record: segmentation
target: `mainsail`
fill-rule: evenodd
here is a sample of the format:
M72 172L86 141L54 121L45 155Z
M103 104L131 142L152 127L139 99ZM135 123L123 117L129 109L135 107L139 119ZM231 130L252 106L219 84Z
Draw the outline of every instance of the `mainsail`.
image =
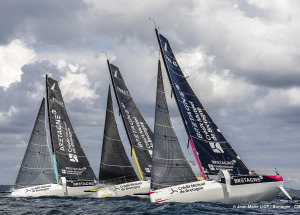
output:
M123 121L132 149L133 153L135 153L138 160L137 165L140 166L141 177L145 176L150 177L151 175L152 157L151 159L153 144L153 133L148 126L136 105L131 96L129 92L121 75L119 68L107 61L113 85L119 108L120 113L122 116Z
M167 39L159 33L156 28L156 33L162 55L171 86L184 123L192 146L196 151L196 157L201 170L204 168L202 175L204 171L209 174L217 174L222 169L228 170L232 175L239 174L248 174L249 170L248 169L227 141L217 126L212 120L196 96L186 79L178 64Z
M113 106L110 85L109 88L107 102L105 124L103 140L102 147L102 151L100 167L99 178L99 182L108 183L118 184L127 182L132 181L138 181L139 179L136 174L134 169L128 158L120 137L118 130L117 124L115 118Z
M158 71L157 83L156 106L155 117L154 134L154 138L153 159L151 176L151 189L155 190L186 183L197 181L197 179L188 162L181 148L173 127L171 122L168 108L164 90L160 61L159 60Z
M52 161L51 158L49 146L47 142L46 126L45 119L45 98L43 98L33 129L22 163L15 183L15 189L23 188L32 186L56 183L56 179Z
M94 186L96 182L96 178L94 173L86 156L80 144L74 131L67 113L60 89L57 81L47 76L46 77L46 81L48 100L48 113L53 152L55 156L57 167L58 175L62 177L66 177L67 181L67 185L71 187L82 186Z

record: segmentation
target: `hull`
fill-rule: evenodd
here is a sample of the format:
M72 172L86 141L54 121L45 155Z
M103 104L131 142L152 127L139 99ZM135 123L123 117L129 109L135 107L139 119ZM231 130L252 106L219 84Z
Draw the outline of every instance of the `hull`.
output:
M94 197L100 198L113 197L135 196L141 197L144 198L149 198L149 196L147 195L135 195L133 194L140 193L148 193L150 189L150 181L135 181L137 182L132 182L115 185L102 188L98 191L96 193Z
M201 181L184 184L157 190L150 194L150 198L151 202L155 203L170 202L211 202L234 203L246 202L259 201L270 201L276 198L280 191L280 187L283 185L283 181L277 180L272 181L268 182L254 182L247 177L243 178L247 180L242 180L240 178L234 182L235 179L231 179L233 183L237 182L236 184L227 186L229 185L225 183L213 180L211 181ZM262 178L262 176L256 176Z
M56 184L44 184L46 185L42 185L24 188L18 189L14 189L12 193L11 194L12 197L32 197L51 196L64 196L63 188L62 185Z
M95 189L95 186L91 186L71 187L66 187L66 192L64 192L63 186L58 184L45 184L47 185L42 185L30 187L19 189L14 189L12 193L11 194L12 197L31 197L52 196L57 196L61 197L65 196L82 197L86 197L90 196L90 194L83 191L88 190Z

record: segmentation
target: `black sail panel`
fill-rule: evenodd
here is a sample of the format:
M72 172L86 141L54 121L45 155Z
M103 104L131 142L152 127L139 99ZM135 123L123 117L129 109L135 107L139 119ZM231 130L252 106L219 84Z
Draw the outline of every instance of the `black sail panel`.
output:
M61 93L59 86L57 81L47 76L46 80L47 84L48 104L48 113L52 143L53 152L54 152L56 159L58 175L62 177L66 177L68 186L92 186L96 183L95 179L96 179L95 175L74 131L67 113L66 109Z
M188 162L182 150L172 125L167 104L164 89L160 64L159 60L157 83L156 106L155 113L154 136L153 161L152 165L151 180L151 189L155 190L186 183L197 181L197 179Z
M99 182L119 184L131 181L138 181L139 179L136 174L134 169L128 158L120 137L118 130L113 107L111 92L110 86L109 85L105 123L102 147L102 153L100 167L99 178Z
M151 175L152 157L151 159L153 144L153 133L150 129L140 112L132 98L124 81L121 75L119 68L108 62L109 69L114 89L116 95L120 113L121 113L123 121L130 143L134 150L136 154L138 161L139 165L144 176L150 177Z
M33 129L22 163L15 183L15 188L23 188L33 186L53 183L57 183L54 168L52 163L50 150L47 141L46 127L45 118L45 97L42 101Z
M182 72L172 51L171 47L167 39L156 31L157 36L169 79L179 108L188 133L192 140L204 170L211 174L217 174L222 169L228 170L232 174L248 174L249 170L242 161L222 134L218 127L212 120L196 96Z

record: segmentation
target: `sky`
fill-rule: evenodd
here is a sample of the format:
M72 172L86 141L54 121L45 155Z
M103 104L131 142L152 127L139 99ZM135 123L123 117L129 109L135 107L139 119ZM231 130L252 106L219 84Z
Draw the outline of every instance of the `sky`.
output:
M0 1L0 180L0 184L14 184L33 126L42 99L45 93L45 73L57 80L60 85L68 113L78 138L96 174L98 175L108 86L110 82L106 59L120 68L123 77L131 94L149 125L153 129L157 67L159 51L153 23L149 17L154 20L160 31L169 41L180 65L201 102L227 139L248 167L255 170L274 171L275 167L284 177L285 187L300 189L300 57L300 2L296 0L283 1L255 0L196 0L192 1L170 0L147 0L143 1L131 0L62 0L43 1L33 0ZM181 121L169 93L167 94L174 125L187 157L191 157L191 152L186 147L187 140L184 136L184 128L180 127ZM166 90L170 88L166 83Z

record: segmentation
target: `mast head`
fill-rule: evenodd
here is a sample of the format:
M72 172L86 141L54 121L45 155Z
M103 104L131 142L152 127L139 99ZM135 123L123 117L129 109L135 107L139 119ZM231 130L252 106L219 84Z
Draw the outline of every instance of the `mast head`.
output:
M152 21L155 27L155 30L158 31L159 27L158 27L153 19L149 17L149 20Z

